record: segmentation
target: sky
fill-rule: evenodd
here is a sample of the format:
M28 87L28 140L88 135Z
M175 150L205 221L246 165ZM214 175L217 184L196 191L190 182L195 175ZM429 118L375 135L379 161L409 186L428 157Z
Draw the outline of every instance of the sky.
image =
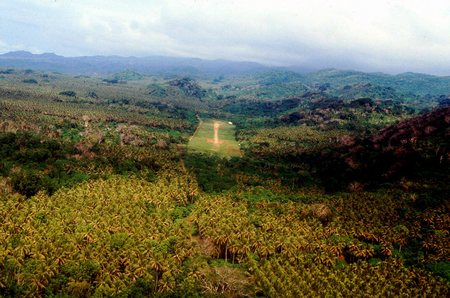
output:
M0 0L0 53L18 50L26 50L35 53L51 52L65 56L106 55L135 56L149 56L156 55L251 61L270 65L285 66L294 65L307 68L334 68L397 73L410 71L444 75L450 75L450 0L237 0L40 0Z

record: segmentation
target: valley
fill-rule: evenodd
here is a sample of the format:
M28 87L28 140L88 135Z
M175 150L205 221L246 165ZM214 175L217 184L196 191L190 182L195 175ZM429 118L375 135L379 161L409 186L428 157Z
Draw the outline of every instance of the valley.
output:
M16 52L0 60L0 115L0 297L282 297L345 296L448 297L450 292L449 173L450 78L418 74L389 75L330 69L307 73L235 63L221 74L208 63L185 64L183 71L172 69L169 62L161 70L144 65L133 69L108 69L95 74L91 73L93 65L80 63L73 73L63 71L73 63L52 56L20 58ZM56 71L48 69L48 64L58 67Z

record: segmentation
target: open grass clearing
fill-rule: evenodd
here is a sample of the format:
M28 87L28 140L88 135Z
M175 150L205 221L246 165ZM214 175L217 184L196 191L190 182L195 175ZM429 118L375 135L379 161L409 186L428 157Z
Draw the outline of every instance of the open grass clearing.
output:
M204 119L206 120L201 120L199 126L194 134L191 138L188 145L188 151L192 152L209 153L217 154L223 157L239 157L241 154L239 145L235 139L235 126L229 122L212 119Z

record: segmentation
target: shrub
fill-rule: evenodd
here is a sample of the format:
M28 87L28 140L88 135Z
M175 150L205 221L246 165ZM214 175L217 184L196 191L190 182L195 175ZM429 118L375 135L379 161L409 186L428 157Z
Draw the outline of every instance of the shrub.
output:
M61 95L71 97L76 97L76 92L74 91L63 91L59 93Z
M33 84L38 84L37 80L33 79L26 79L22 81L24 82L22 83Z

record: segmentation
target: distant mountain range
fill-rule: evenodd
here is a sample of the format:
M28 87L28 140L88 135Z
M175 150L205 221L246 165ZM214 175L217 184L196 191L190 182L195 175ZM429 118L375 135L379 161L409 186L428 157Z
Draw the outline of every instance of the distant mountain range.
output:
M292 85L304 84L335 88L346 88L354 93L355 84L367 89L381 87L394 89L405 96L409 94L423 96L450 95L450 76L446 77L414 73L406 73L395 75L380 73L368 73L349 70L327 69L316 71L299 67L273 67L253 62L242 62L223 60L205 60L197 58L186 58L159 56L141 57L99 56L65 57L51 53L35 54L25 51L15 51L0 55L0 68L16 68L58 72L70 74L98 75L100 76L111 75L128 70L144 75L215 77L234 75L251 75L263 85L270 86L276 85L280 87ZM374 87L366 84L372 84Z
M74 74L88 74L92 75L97 74L101 75L114 73L129 69L148 75L152 74L165 75L169 74L210 75L210 74L219 75L240 74L251 73L268 69L269 67L253 62L239 62L223 60L204 60L196 58L183 58L159 56L141 57L99 56L66 57L57 55L52 53L34 54L24 51L16 51L0 55L0 67L7 68L28 68L37 70L52 71Z

